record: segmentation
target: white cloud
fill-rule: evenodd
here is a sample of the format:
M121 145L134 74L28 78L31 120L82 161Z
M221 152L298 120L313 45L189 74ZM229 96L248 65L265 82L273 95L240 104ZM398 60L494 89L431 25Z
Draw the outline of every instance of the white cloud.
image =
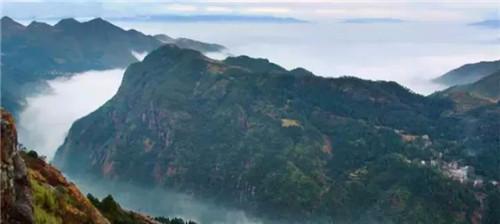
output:
M223 13L227 13L235 11L233 9L228 7L214 6L209 6L205 8L205 11L210 12Z
M282 14L291 12L291 9L282 7L248 7L250 8L246 8L242 11L252 13L263 13L278 14Z
M119 87L124 73L124 69L111 69L113 70L93 71L88 71L76 74L69 78L62 77L57 79L48 81L49 90L27 98L27 102L26 106L20 114L18 131L20 140L27 148L35 150L40 154L45 155L51 160L58 147L62 144L67 133L74 121L90 113L110 99L115 94Z
M198 11L198 7L193 5L179 4L170 4L166 6L166 9L170 11L183 12L193 12Z
M416 21L439 21L444 22L449 21L464 22L468 22L481 19L484 14L484 8L448 8L442 7L438 4L412 4L408 3L402 4L377 3L375 4L343 4L332 7L332 6L314 9L313 13L322 18L344 19L349 18L393 18Z

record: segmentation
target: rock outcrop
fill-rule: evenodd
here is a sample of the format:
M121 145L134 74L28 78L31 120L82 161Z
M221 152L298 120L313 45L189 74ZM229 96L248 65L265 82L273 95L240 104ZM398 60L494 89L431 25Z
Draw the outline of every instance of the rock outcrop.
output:
M32 195L28 178L27 169L23 160L20 155L18 150L17 133L13 117L8 113L2 109L0 109L1 117L1 200L1 223L16 224L25 224L34 223L33 209L32 204Z

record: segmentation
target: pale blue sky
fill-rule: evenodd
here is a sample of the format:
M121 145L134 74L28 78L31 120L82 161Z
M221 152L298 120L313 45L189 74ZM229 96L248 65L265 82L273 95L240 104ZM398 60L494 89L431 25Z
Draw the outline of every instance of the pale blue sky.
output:
M169 0L150 0L128 1L119 0L103 1L92 0L88 1L75 0L70 3L62 1L42 0L1 0L2 14L19 19L40 19L68 17L86 18L99 16L104 18L143 16L164 14L187 15L240 15L290 17L311 21L331 21L361 18L389 18L410 21L457 22L470 23L490 19L499 19L500 5L497 1L407 1L403 0L395 1L351 1L329 0L208 0L204 1L196 0L173 1Z

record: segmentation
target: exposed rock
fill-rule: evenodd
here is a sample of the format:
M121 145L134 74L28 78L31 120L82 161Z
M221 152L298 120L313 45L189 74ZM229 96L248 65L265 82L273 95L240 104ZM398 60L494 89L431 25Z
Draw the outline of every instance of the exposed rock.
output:
M13 117L8 113L2 109L0 109L1 115L1 198L1 222L4 223L14 224L19 223L25 224L34 223L32 200L32 196L28 180L26 167L18 152L17 133Z

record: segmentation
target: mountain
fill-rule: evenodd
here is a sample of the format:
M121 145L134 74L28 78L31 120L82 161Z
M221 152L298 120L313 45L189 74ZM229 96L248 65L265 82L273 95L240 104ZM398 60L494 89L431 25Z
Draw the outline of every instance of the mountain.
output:
M227 206L240 208L254 215L290 223L478 223L495 218L495 204L499 202L495 196L499 189L494 181L500 179L498 160L492 158L483 164L477 158L485 152L496 152L494 132L484 137L478 132L494 130L495 122L488 127L464 131L461 125L471 117L482 117L474 121L480 127L485 127L487 118L498 118L497 107L460 115L453 112L454 102L447 98L425 97L414 93L394 82L368 81L352 77L326 78L316 76L302 68L289 71L264 59L256 59L245 56L232 57L219 61L208 58L196 51L165 45L152 52L142 61L128 66L119 90L113 98L97 110L73 124L63 145L58 149L54 161L63 171L75 175L90 175L113 181L122 181L148 187L161 187L180 191ZM470 146L473 141L485 143ZM473 184L480 180L484 185ZM477 173L470 167L478 167Z
M484 20L482 21L469 24L469 25L474 26L478 26L488 28L496 29L500 28L500 19L492 19L490 20Z
M1 54L2 66L2 105L15 114L20 109L27 94L33 94L33 84L60 76L93 69L98 70L120 67L124 67L138 60L133 56L132 51L143 52L152 50L163 44L155 38L132 30L126 31L106 21L99 18L84 22L79 22L73 19L64 19L53 26L38 22L32 22L28 26L24 26L7 17L3 17L1 21L2 31Z
M439 77L433 80L436 82L450 86L467 84L472 83L480 79L497 71L500 71L500 60L495 61L486 61L464 65L458 68L454 69Z
M455 114L452 116L458 120L457 131L457 139L463 139L459 142L466 149L463 155L459 156L461 159L465 160L475 168L476 173L496 179L500 179L500 151L497 149L500 144L500 136L499 132L500 128L500 71L498 71L470 84L460 85L454 86L442 91L435 93L430 96L434 98L449 99L454 102L453 110L445 113Z
M53 26L43 23L34 21L27 26L18 23L8 17L2 17L1 22L1 39L2 80L1 84L2 94L2 105L15 115L22 106L25 98L29 94L33 94L40 82L62 76L89 70L101 70L127 66L137 60L133 52L149 52L165 43L154 37L135 30L125 30L99 17L83 23L71 18L62 20ZM222 46L185 39L176 40L181 47L192 48L205 51L216 51L223 48Z
M456 110L462 111L466 111L480 106L497 103L500 99L500 70L483 78L473 83L467 84L454 86L447 89L434 94L435 95L441 97L446 97L451 99L456 102L456 105L460 107Z
M164 34L159 34L154 36L157 39L166 44L172 44L176 45L181 48L191 49L196 50L202 52L218 52L226 50L224 46L217 44L210 43L206 43L186 38L173 38L168 36Z
M124 210L112 197L108 196L101 201L91 195L85 197L80 191L76 185L68 181L59 170L47 163L43 157L39 157L35 151L28 151L17 142L17 134L14 119L11 114L0 108L1 118L1 167L2 177L0 182L1 186L1 204L2 214L0 222L16 224L29 224L33 223L42 224L79 224L83 223L94 224L185 224L182 219L174 218L175 222L163 217L153 218L131 211ZM196 224L193 222L186 222L186 224Z
M34 21L25 27L6 17L2 17L2 29L16 32L2 32L2 64L9 66L38 73L56 73L77 72L90 69L105 69L126 66L131 63L137 61L130 51L144 52L152 50L161 45L161 42L152 37L133 30L126 31L100 18L93 19L86 22L80 22L74 19L63 19L53 26L43 23Z

